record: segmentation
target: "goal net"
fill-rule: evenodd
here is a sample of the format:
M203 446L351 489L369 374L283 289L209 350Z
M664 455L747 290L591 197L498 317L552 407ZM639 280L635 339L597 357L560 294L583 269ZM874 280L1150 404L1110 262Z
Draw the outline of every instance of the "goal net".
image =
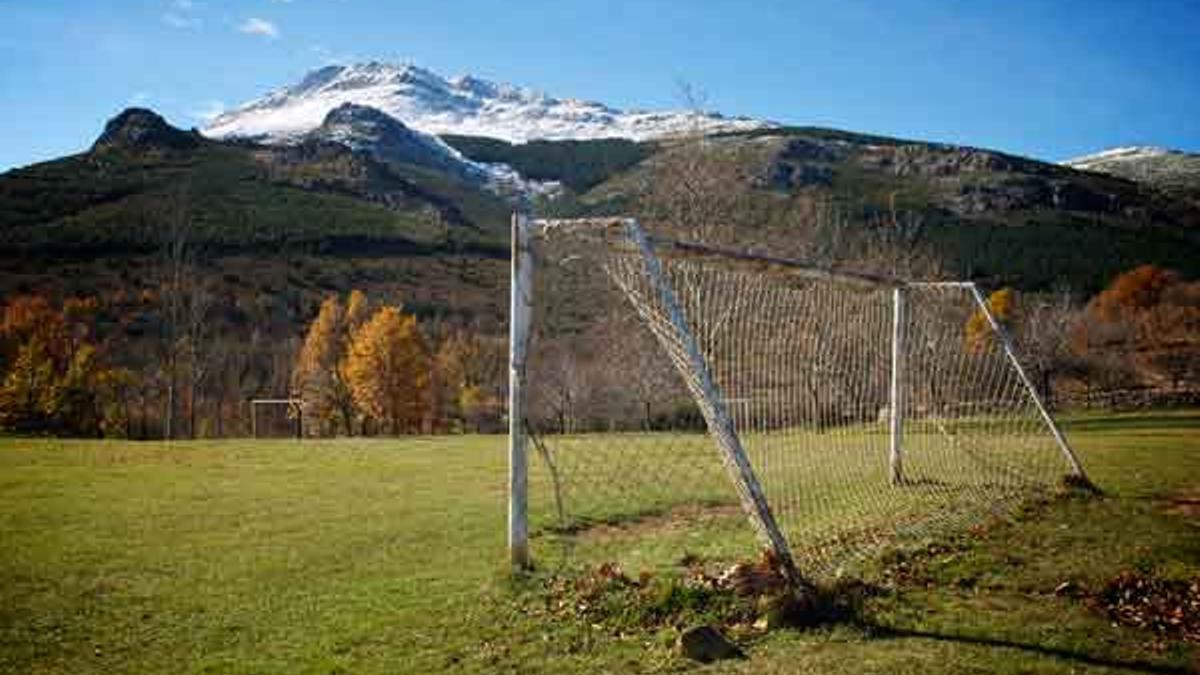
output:
M1076 459L1029 383L1006 331L971 283L907 283L649 238L634 220L535 221L516 218L514 228L514 380L513 459L528 455L528 482L519 476L512 489L528 495L527 507L519 495L510 511L515 539L531 536L536 555L585 564L614 559L636 569L671 565L682 559L726 560L753 555L756 547L770 547L809 580L837 574L884 548L952 533L1060 486L1065 475L1083 475Z

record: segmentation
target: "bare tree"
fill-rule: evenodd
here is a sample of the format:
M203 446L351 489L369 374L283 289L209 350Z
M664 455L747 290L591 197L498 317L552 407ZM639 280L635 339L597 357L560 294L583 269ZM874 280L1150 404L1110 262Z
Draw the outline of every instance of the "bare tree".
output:
M214 336L213 323L211 315L215 296L203 281L199 268L194 265L188 273L187 288L184 295L182 349L183 355L187 362L187 370L189 434L193 438L197 436L197 399L213 365L213 347L216 343Z
M173 196L166 219L161 253L163 277L158 288L161 311L160 323L162 356L160 363L166 386L165 413L163 417L163 436L168 439L174 439L176 432L176 419L178 380L185 307L184 289L188 273L189 257L188 241L190 222L187 212L186 193L182 191Z
M172 196L165 219L161 249L162 271L159 292L162 315L160 323L162 356L160 361L166 388L164 423L164 436L169 439L177 437L181 379L185 382L187 394L188 434L194 437L196 432L195 399L201 385L208 373L212 330L209 319L214 297L203 282L199 260L200 249L193 240L189 195L186 186Z
M1026 297L1023 303L1018 329L1022 350L1039 382L1039 388L1048 406L1054 406L1054 381L1060 375L1079 368L1079 360L1071 344L1071 336L1081 317L1082 309L1070 288L1062 286L1040 297Z

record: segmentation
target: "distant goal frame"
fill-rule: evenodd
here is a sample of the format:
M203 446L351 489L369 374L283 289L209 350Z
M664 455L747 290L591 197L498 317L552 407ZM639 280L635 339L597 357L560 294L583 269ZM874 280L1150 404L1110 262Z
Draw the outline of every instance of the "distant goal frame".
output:
M304 403L302 398L276 397L274 398L253 398L248 401L250 415L251 437L255 439L260 439L260 432L258 422L258 411L260 406L286 406L289 413L295 411L295 429L288 437L298 440L303 440L304 424Z

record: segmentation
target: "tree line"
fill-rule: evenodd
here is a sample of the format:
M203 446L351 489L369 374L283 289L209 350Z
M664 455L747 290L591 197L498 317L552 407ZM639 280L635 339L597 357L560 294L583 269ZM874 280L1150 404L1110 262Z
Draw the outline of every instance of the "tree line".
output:
M291 392L302 401L306 435L441 433L457 431L492 431L499 430L503 409L506 344L502 339L458 327L433 336L399 305L382 304L373 309L365 293L355 289L344 302L334 294L324 300L306 335L292 373Z
M90 437L168 438L249 434L247 401L255 395L288 395L302 400L306 436L500 431L504 422L507 342L502 333L418 318L396 303L374 303L361 291L325 297L301 338L279 340L251 326L249 333L214 329L213 307L221 303L190 268L182 267L158 287L122 298L70 297L58 300L32 293L10 297L0 312L0 431ZM1137 388L1180 392L1200 390L1200 285L1168 270L1146 264L1120 275L1102 292L1086 302L1066 290L1025 296L1004 288L988 298L993 314L1016 338L1031 375L1052 405L1096 392ZM595 427L651 429L693 427L700 423L670 364L638 327L607 321L592 335L573 334L570 341L542 341L531 364L533 405L545 429L568 431ZM989 332L984 317L976 311L961 328L964 350L972 352Z
M1116 276L1104 290L1085 302L1066 289L1023 296L1005 287L987 298L993 314L1016 338L1022 355L1036 379L1038 388L1053 404L1058 397L1067 401L1086 398L1091 392L1140 389L1182 393L1200 391L1200 282L1186 280L1174 271L1151 265L1142 265ZM977 311L966 325L964 339L968 349L976 348L987 331L985 318Z

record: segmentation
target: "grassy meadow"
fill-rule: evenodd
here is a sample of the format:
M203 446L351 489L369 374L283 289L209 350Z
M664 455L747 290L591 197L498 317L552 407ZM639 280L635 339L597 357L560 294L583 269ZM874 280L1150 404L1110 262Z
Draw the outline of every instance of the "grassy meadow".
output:
M1186 672L1200 667L1200 645L1159 639L1148 630L1115 624L1060 587L1098 588L1126 569L1174 580L1200 576L1200 411L1130 415L1092 415L1070 419L1067 431L1105 497L1060 500L1032 515L1010 517L956 547L910 562L906 575L866 601L859 621L805 630L780 629L746 641L749 659L701 667L674 657L660 634L621 632L551 617L540 611L542 580L564 561L576 567L618 557L630 570L667 565L685 550L721 560L753 548L747 529L715 489L711 508L692 515L703 525L688 529L672 517L597 526L575 538L593 543L565 551L547 527L548 507L535 470L535 553L542 565L530 580L511 581L504 563L505 439L484 436L316 441L199 441L168 444L9 438L0 440L0 673L146 673L667 672L957 673L968 672ZM612 500L628 499L633 481L613 480ZM669 507L660 496L646 502Z

